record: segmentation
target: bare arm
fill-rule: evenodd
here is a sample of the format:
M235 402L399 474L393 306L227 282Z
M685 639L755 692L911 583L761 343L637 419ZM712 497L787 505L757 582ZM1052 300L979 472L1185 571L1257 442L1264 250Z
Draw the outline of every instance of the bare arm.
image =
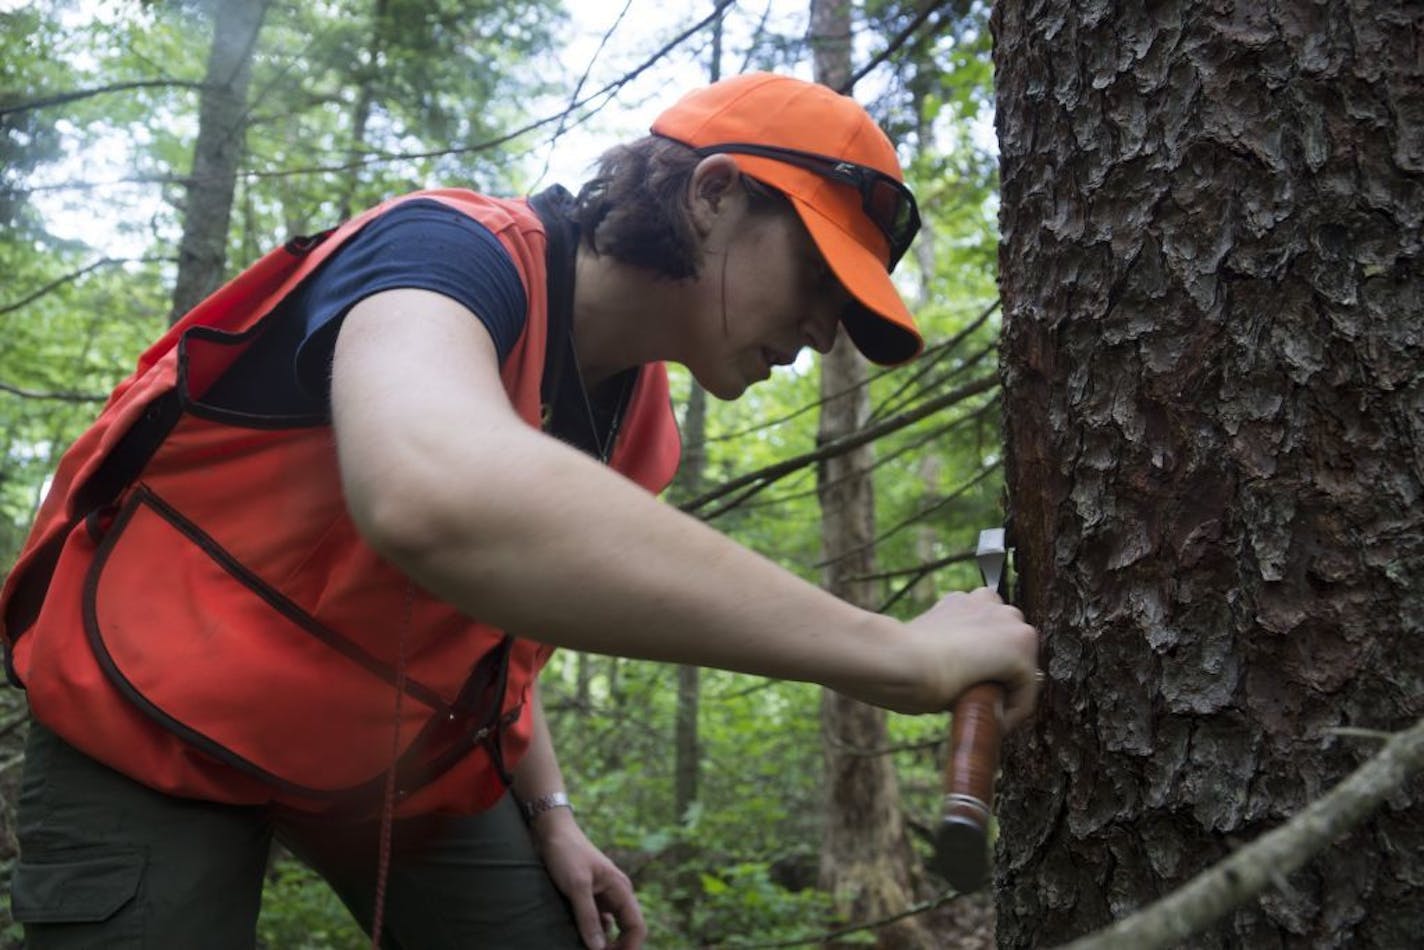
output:
M530 821L532 836L553 881L568 900L586 947L606 946L606 933L615 923L619 936L613 946L618 950L632 950L641 946L647 930L630 879L583 834L571 810L559 807L540 813ZM531 694L532 730L530 746L513 772L513 792L518 800L531 800L565 788L536 682Z
M476 317L449 298L419 290L395 290L369 297L349 313L337 341L334 363L333 410L344 486L352 515L370 543L429 590L467 613L521 636L584 650L818 682L882 706L912 713L945 709L962 689L981 679L997 679L1011 686L1011 720L1032 707L1033 632L1016 612L989 597L960 597L965 605L907 625L851 606L647 495L642 489L521 422L500 383L494 346Z

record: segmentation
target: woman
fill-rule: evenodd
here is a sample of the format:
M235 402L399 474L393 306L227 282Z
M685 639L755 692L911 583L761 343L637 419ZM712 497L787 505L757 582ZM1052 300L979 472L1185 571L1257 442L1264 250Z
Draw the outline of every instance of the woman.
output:
M671 479L677 452L661 361L682 362L711 393L729 400L807 347L828 351L841 325L872 360L895 364L917 354L921 341L888 276L919 224L890 142L852 100L795 79L756 73L693 92L658 117L650 137L611 152L577 202L557 190L524 203L453 191L416 193L375 208L322 239L275 251L209 299L150 350L67 458L2 598L12 675L26 685L33 714L12 906L32 945L251 946L267 848L273 834L318 870L387 946L584 947L640 947L646 929L628 879L586 839L573 819L534 682L554 646L817 682L899 712L942 712L969 684L992 679L1008 686L1007 725L1018 723L1034 705L1036 633L989 591L951 596L908 624L845 604L650 497Z

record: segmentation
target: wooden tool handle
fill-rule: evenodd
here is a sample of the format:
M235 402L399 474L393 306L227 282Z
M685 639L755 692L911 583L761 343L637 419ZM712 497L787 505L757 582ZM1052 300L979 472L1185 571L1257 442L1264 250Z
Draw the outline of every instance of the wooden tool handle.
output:
M950 753L945 770L942 816L935 840L934 868L959 892L967 893L979 889L986 881L989 867L988 828L992 812L994 780L998 770L1004 692L997 683L981 683L965 691L953 709Z

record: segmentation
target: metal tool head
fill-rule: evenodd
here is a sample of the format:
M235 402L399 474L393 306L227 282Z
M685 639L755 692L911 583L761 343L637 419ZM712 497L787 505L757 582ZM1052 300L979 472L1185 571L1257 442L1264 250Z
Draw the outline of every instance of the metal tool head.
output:
M943 819L936 833L931 867L959 893L972 893L982 888L989 880L991 863L985 827L963 816L950 816Z
M1005 537L1005 529L1000 528L982 530L979 536L976 559L987 586L996 591L999 587L1006 558Z

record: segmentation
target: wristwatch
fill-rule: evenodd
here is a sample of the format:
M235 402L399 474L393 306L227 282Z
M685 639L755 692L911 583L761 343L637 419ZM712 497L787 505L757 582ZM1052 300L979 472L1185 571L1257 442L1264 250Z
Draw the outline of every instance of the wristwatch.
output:
M556 791L521 803L527 821L531 821L540 815L556 808L568 808L572 813L574 809L566 793L562 791Z

